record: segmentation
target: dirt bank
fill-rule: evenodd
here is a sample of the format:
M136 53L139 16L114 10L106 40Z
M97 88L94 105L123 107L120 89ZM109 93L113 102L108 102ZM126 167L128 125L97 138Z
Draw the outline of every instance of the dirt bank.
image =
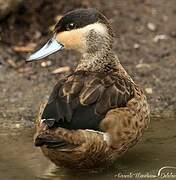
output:
M150 0L117 0L104 1L100 0L93 1L89 0L79 1L70 0L36 1L29 0L22 4L16 12L11 14L0 22L0 85L1 89L0 94L0 122L3 122L3 127L9 127L9 125L18 128L20 123L29 126L33 125L28 122L34 120L37 113L38 108L41 101L47 98L55 82L59 75L53 75L51 72L58 67L67 65L74 67L80 56L74 52L63 52L48 58L49 66L43 68L41 62L28 64L24 63L25 59L28 54L22 49L18 49L27 45L27 51L31 51L30 48L37 47L48 39L51 34L49 27L55 23L54 18L72 9L83 7L96 7L109 18L113 26L115 35L114 44L114 50L129 73L137 83L141 85L146 91L151 108L152 114L159 116L175 112L176 106L176 98L175 94L176 84L176 26L175 22L176 16L176 0L162 0L158 1Z

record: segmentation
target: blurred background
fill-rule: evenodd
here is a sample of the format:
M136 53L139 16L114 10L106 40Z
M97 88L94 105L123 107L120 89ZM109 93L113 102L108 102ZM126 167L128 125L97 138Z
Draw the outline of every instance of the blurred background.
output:
M71 51L65 51L48 57L47 60L33 63L25 63L26 57L44 43L51 37L53 26L64 13L77 8L86 8L91 7L96 8L102 12L111 22L115 34L114 43L114 50L118 56L122 64L135 81L145 90L151 109L152 122L148 132L146 134L142 143L138 145L117 163L115 170L107 177L111 177L118 171L123 171L138 170L140 167L142 172L156 172L163 164L172 165L176 164L176 159L173 158L176 149L175 140L176 98L176 9L176 0L77 0L5 0L0 0L0 103L0 179L23 179L28 174L29 179L35 179L37 174L42 174L44 169L47 169L48 163L32 144L32 137L34 133L34 122L41 102L47 99L57 79L74 67L79 59L79 54ZM151 165L151 158L154 163ZM57 179L59 175L53 177ZM165 148L170 146L169 150Z

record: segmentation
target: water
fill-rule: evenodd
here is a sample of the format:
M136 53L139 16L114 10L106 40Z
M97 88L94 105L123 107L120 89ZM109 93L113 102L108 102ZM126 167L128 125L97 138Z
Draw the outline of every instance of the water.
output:
M155 176L160 168L164 166L176 166L176 136L175 132L176 128L176 118L173 116L168 118L153 117L151 123L150 127L144 136L143 140L137 145L131 149L123 156L119 159L111 169L106 170L93 170L88 172L84 171L74 172L62 169L56 167L45 158L42 154L39 148L33 147L33 138L34 130L29 128L22 129L20 128L3 128L0 132L0 179L5 180L19 180L48 179L56 180L79 179L112 179L116 178L123 179L133 179L138 177L142 175ZM171 172L176 174L176 169L166 169L162 171ZM121 177L126 175L126 178ZM150 178L145 178L143 179L152 179Z

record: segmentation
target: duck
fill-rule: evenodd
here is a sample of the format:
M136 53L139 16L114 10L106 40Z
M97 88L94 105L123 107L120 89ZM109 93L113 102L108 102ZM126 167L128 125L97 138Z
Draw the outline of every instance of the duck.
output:
M140 141L145 131L148 127L150 120L150 108L145 93L132 79L121 64L118 58L112 49L113 45L113 39L114 35L111 24L105 16L97 10L92 8L86 9L77 9L69 12L62 16L56 24L51 38L42 48L30 55L26 61L29 62L42 59L54 53L64 50L74 50L80 53L80 59L73 72L60 78L54 87L47 102L41 106L36 127L36 133L34 137L34 142L35 146L40 147L44 155L57 166L72 169L88 169L102 167L106 168L110 166L122 155L130 148Z

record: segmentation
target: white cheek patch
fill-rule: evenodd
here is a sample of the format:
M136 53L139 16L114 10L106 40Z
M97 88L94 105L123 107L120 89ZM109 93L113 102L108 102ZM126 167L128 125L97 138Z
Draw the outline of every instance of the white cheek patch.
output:
M107 28L104 24L98 23L93 23L95 24L91 24L86 26L82 28L82 32L83 30L86 34L87 33L91 30L93 30L103 35L107 35L108 33Z
M64 45L65 48L68 49L73 49L77 50L81 52L84 52L86 49L86 38L90 31L93 30L98 33L104 36L108 35L108 31L106 26L103 24L99 23L95 23L86 26L82 28L74 29L75 30L66 31L59 33L56 37L57 41Z

